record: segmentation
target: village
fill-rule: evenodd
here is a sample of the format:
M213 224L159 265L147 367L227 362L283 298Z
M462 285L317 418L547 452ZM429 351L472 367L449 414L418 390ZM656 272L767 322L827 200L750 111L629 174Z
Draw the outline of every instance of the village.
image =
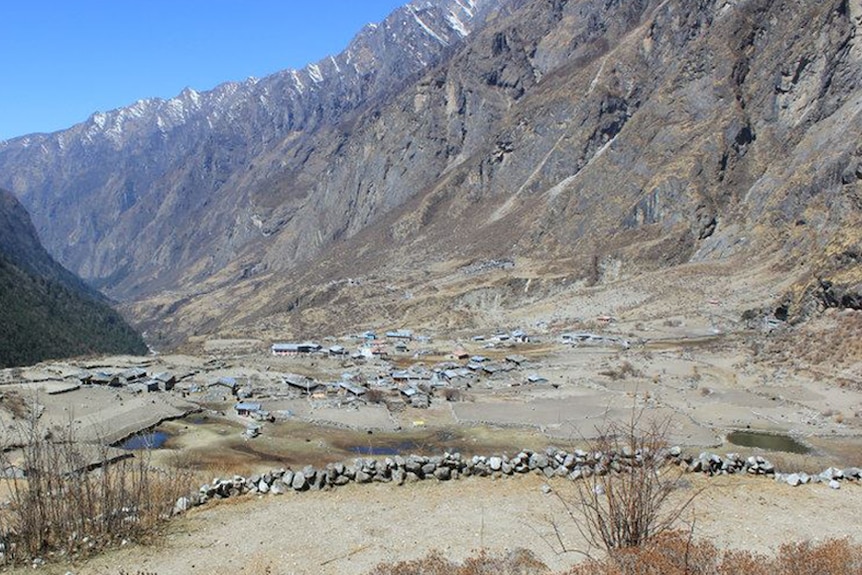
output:
M405 408L428 409L434 397L444 401L463 401L468 390L547 385L558 386L539 373L538 365L516 349L535 347L538 337L531 338L524 330L500 331L488 336L478 335L470 337L471 354L460 342L441 350L430 336L416 335L409 329L385 331L380 337L372 330L343 337L325 346L313 341L272 343L269 349L273 362L262 372L242 370L233 373L222 360L212 359L200 369L180 371L154 371L143 364L119 370L84 370L75 377L81 386L112 388L136 395L168 392L200 405L221 408L248 422L243 436L250 439L260 435L262 423L290 420L296 410L284 408L286 401L304 400L312 409L325 407L348 409L366 405L379 405L396 412ZM569 345L614 345L617 340L587 333L565 333L558 337L559 343ZM296 372L275 370L277 366L298 368ZM475 353L480 348L485 354Z
M211 339L202 343L200 353L82 358L0 371L0 415L7 466L0 471L8 477L24 477L24 467L14 464L31 420L36 420L39 432L59 437L66 432L86 448L74 471L125 460L144 461L158 469L180 467L207 482L176 501L174 513L219 512L221 499L268 498L260 513L283 498L293 504L342 505L342 498L369 498L371 508L386 507L399 494L387 491L384 499L373 486L411 484L425 496L445 498L450 485L496 493L500 501L535 496L542 505L554 491L566 489L561 480L599 472L586 454L607 422L631 419L665 424L674 462L693 475L738 475L744 487L757 476L776 490L804 488L803 496L826 497L822 491L856 493L861 442L858 396L847 388L805 372L781 369L751 352L744 329L716 334L713 322L618 319L602 316L587 321L473 332L419 332L402 328L291 340ZM495 488L471 487L473 477L492 481ZM398 505L415 505L413 490Z
M739 359L738 340L714 333L706 326L675 326L657 322L640 330L603 315L589 322L588 329L511 328L479 333L441 334L415 332L411 329L371 330L313 341L208 340L204 356L154 355L143 359L127 357L47 364L0 372L7 406L14 394L31 394L45 426L71 425L82 440L122 447L133 438L157 432L167 439L156 446L180 451L197 447L193 436L209 428L218 429L218 437L208 437L203 448L235 451L246 468L277 462L296 447L288 439L300 430L332 458L343 454L331 439L338 434L340 445L365 445L358 437L374 433L375 440L398 444L397 437L410 435L409 446L435 442L428 438L458 435L492 447L514 442L535 444L588 439L604 419L623 417L634 408L645 411L649 417L674 419L671 430L673 442L694 448L720 446L733 431L750 430L796 437L814 448L841 437L851 442L856 433L852 419L835 417L843 392L825 383L814 387L802 377L768 378L768 370ZM242 443L265 441L266 458L257 463ZM202 414L207 426L183 424L195 414Z

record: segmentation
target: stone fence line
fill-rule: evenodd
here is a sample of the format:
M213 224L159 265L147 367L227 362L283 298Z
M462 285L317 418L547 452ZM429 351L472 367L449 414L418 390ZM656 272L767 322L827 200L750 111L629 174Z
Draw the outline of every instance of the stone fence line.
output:
M855 467L840 469L831 467L816 475L801 473L779 473L771 462L759 455L745 458L733 453L722 456L705 451L697 456L684 454L680 447L673 447L652 455L638 451L602 452L576 449L570 452L554 447L549 447L543 451L522 450L512 458L503 455L462 457L460 453L446 453L437 456L397 455L380 459L360 457L350 462L331 463L322 468L308 466L295 470L282 468L246 477L217 478L194 493L178 499L174 508L175 515L211 501L247 494L278 495L289 491L326 490L352 483L365 484L377 482L400 485L425 480L450 481L465 477L501 477L533 473L549 478L576 480L609 473L624 473L639 465L680 465L685 472L706 474L710 476L742 473L761 476L770 476L791 486L813 483L825 483L833 489L839 489L842 481L858 481L862 476L862 470Z

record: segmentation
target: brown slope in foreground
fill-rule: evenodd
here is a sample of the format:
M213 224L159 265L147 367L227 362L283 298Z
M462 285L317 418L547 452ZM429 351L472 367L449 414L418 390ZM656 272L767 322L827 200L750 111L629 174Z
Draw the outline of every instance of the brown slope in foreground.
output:
M460 561L484 547L494 554L520 548L529 549L557 573L583 559L579 553L561 553L554 525L568 548L587 549L584 539L556 496L542 493L543 480L533 475L507 480L465 479L453 482L420 483L398 487L391 484L355 485L328 492L309 492L272 498L238 500L197 510L172 524L164 541L151 548L133 545L74 567L79 575L114 574L119 569L157 573L246 573L359 575L368 572L377 564L421 558L436 548L448 559ZM711 478L691 477L692 486L674 493L674 499L692 495L692 489L707 488L695 502L695 537L711 540L718 548L772 553L780 543L851 536L858 543L855 528L862 501L862 489L852 484L836 492L820 484L795 488L769 480L733 477ZM550 486L569 501L576 496L573 483L553 479ZM811 532L811 517L830 517ZM53 572L62 573L65 566L57 565Z
M136 312L167 332L185 336L216 331L284 335L346 329L365 324L419 322L451 327L560 319L560 305L581 302L589 312L659 314L680 305L701 306L706 299L723 299L736 314L753 307L784 307L790 317L807 314L820 306L858 307L862 156L857 144L862 129L857 7L841 1L822 3L765 1L684 3L672 0L660 3L528 2L509 16L500 15L475 34L448 61L384 104L360 117L320 178L348 170L362 173L370 163L384 165L351 192L310 197L317 218L252 244L208 281L138 303ZM389 174L412 170L414 155L438 157L436 168L420 162L425 186L394 204L386 216L362 215L369 190L386 190ZM291 262L306 245L314 256L293 267L279 266L283 254ZM379 202L393 196L374 192L370 201ZM515 267L476 264L512 261Z

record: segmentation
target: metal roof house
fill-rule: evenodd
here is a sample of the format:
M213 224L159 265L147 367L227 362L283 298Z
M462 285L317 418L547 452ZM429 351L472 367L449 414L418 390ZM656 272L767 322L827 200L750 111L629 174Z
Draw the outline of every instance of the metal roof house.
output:
M261 403L251 402L240 402L234 405L234 408L239 416L250 416L261 411L262 407Z
M106 385L115 386L120 385L118 376L114 374L103 372L96 372L82 379L82 383L88 383L96 385Z
M276 343L271 346L271 351L273 355L290 355L298 353L298 344L294 343Z
M224 387L231 390L231 392L235 392L238 388L238 384L235 378L231 377L221 377L215 381L208 384L207 387L211 388L219 386Z
M358 397L364 395L367 391L366 387L359 386L345 381L343 381L338 384L340 388L345 390L349 393Z
M321 350L322 346L314 342L303 342L301 343L274 343L271 347L272 354L281 356L286 355L291 355L316 352Z
M119 375L120 378L126 382L131 382L139 380L144 378L148 375L145 369L139 368L131 368L121 372Z
M313 380L299 376L286 376L283 380L285 384L306 394L310 394L322 387L322 384Z
M388 331L385 334L387 338L413 340L413 334L411 330L403 329Z

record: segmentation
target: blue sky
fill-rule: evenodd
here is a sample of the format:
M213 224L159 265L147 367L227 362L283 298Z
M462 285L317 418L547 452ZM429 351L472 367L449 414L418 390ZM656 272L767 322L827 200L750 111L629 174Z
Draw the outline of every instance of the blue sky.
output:
M222 82L263 76L285 68L297 68L341 51L365 23L377 22L406 0L0 0L0 140L35 132L52 132L85 120L91 113L125 106L141 98L174 96L187 86L202 92Z

